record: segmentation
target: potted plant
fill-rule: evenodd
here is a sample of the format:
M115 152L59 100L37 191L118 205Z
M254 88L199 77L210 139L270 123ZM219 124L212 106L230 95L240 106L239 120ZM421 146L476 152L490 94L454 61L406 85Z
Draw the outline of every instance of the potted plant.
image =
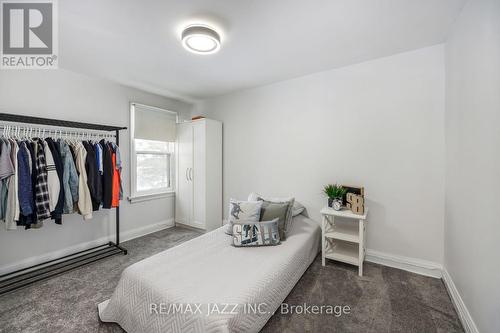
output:
M343 202L343 196L347 193L347 189L337 184L329 184L325 186L324 187L323 192L328 198L328 207L334 208L336 210L340 210L341 207Z

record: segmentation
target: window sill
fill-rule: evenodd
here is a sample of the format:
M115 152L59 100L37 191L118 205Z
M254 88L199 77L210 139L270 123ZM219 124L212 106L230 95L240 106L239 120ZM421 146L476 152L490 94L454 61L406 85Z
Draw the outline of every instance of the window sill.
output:
M174 191L170 191L168 192L152 194L140 195L128 197L128 200L131 204L136 203L147 201L155 200L165 198L172 197L176 196Z

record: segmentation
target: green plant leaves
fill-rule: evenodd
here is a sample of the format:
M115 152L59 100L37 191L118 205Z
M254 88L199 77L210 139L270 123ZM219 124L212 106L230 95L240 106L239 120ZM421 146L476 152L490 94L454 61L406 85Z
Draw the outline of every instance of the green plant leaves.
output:
M346 194L347 190L347 189L337 184L327 184L329 185L325 185L323 189L323 193L328 197L333 199L337 198L341 198Z

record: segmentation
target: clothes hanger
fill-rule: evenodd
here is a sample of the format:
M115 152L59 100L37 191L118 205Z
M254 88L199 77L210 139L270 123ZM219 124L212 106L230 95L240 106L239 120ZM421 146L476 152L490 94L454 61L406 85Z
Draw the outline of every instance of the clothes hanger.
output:
M3 142L7 142L8 141L7 139L7 135L8 125L4 125L2 134L2 138L1 138Z

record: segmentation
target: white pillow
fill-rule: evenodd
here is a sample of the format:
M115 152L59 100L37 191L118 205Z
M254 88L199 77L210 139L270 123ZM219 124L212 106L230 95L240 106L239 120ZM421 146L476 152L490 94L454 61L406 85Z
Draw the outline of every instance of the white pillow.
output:
M292 216L294 217L302 213L305 209L305 207L299 202L294 200L292 211ZM248 201L255 201L259 199L257 198L264 198L260 194L253 192L251 193L250 193L248 197ZM279 202L288 201L292 198L266 198L264 199L268 201Z
M289 204L289 209L287 213L287 217L285 223L285 235L291 223L293 215L293 209L295 205L295 198L293 197L281 197L283 198L275 197L265 197L257 193L253 192L251 193L250 193L248 197L248 201L264 200L267 201L274 203L281 203L288 202ZM303 211L303 206L299 204L302 208L302 209L299 213ZM300 209L300 207L297 208Z
M305 209L305 207L300 203L296 201L294 201L294 204L292 209L292 213L293 217L294 217L302 213Z
M243 201L232 199L230 199L229 204L228 222L226 226L226 234L232 235L232 226L234 221L242 222L240 221L258 222L260 219L260 214L263 201Z

